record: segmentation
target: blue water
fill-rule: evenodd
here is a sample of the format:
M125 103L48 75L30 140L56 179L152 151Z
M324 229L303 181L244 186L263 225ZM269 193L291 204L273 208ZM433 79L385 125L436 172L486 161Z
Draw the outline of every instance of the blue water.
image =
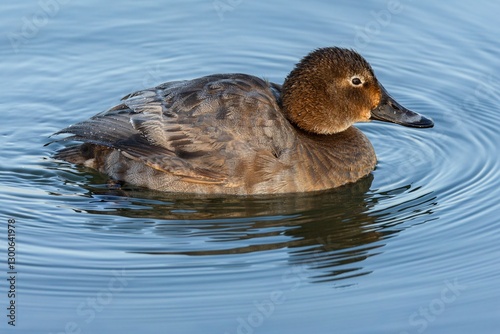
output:
M499 3L490 1L421 2L409 1L364 1L362 6L349 1L272 1L218 0L117 2L107 1L36 0L4 3L0 15L0 76L1 125L0 138L0 332L5 333L497 333L500 326L500 221L500 189L499 132L500 120ZM59 144L44 146L54 132L112 106L122 95L169 80L188 79L212 73L244 72L280 83L299 59L315 48L333 45L354 48L368 58L381 82L400 103L435 120L434 129L413 129L375 122L359 125L373 143L380 162L371 176L351 185L321 193L246 198L176 195L129 187L109 191L106 176L51 159ZM15 219L16 263L15 298L9 298L8 219ZM15 301L15 327L8 324L9 301Z

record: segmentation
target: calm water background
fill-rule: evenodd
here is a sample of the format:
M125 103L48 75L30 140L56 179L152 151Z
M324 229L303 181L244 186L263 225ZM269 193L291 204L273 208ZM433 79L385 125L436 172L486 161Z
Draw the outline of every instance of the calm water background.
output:
M364 1L362 6L349 1L254 1L242 0L140 1L127 3L115 1L44 0L3 3L0 18L0 98L2 118L0 136L0 332L27 333L467 333L498 333L500 322L500 242L499 205L500 47L499 2L489 1L456 1L452 4L434 1ZM128 187L120 191L107 190L105 176L50 159L58 144L43 147L52 132L110 107L124 94L169 80L186 79L218 72L245 72L281 83L294 64L311 49L334 45L355 48L370 61L383 85L404 105L435 119L434 129L417 130L377 122L358 125L371 138L380 162L371 176L349 186L323 193L249 198L208 198L157 193ZM8 326L7 219L16 219L16 327Z

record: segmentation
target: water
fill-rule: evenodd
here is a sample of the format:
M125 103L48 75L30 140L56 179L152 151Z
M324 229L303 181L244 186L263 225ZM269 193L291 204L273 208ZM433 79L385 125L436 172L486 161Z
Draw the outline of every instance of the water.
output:
M364 2L362 8L347 1L281 1L267 2L218 0L120 3L116 1L32 1L4 3L0 22L2 34L0 56L2 114L0 180L1 331L21 333L381 333L496 333L500 324L499 221L500 171L498 144L500 119L498 18L500 4L485 1L445 3L429 2ZM121 190L107 190L105 176L50 159L58 144L45 146L51 133L110 107L124 94L170 80L193 78L211 73L245 72L281 83L296 61L314 48L333 45L356 48L370 61L383 85L404 105L434 119L434 129L409 129L390 124L375 123L359 125L374 145L380 162L372 175L352 185L322 193L244 198L221 198L166 194L127 187ZM8 219L15 219L16 257L16 299L8 298ZM16 301L16 327L8 325L9 300Z

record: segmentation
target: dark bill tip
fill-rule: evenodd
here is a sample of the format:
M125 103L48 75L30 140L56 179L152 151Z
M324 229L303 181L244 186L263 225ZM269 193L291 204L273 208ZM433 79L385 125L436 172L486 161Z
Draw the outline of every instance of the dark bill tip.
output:
M419 128L429 128L434 126L434 122L430 119L422 115L412 111L402 106L391 97L382 85L380 85L382 92L382 97L378 106L371 111L371 119L398 124L405 126Z

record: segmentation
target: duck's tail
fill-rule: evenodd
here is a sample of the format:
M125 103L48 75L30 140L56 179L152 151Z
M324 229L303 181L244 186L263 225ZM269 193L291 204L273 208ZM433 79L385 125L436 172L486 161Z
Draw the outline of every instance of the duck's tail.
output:
M81 146L83 145L79 144L81 145L76 145L64 148L59 150L54 154L54 158L58 160L63 160L76 164L83 165L86 159L83 156L81 152Z
M102 167L103 161L105 157L112 149L98 145L87 143L83 143L83 144L71 146L62 149L56 152L53 158L60 160L64 160L74 164L82 165L93 168L98 170Z

